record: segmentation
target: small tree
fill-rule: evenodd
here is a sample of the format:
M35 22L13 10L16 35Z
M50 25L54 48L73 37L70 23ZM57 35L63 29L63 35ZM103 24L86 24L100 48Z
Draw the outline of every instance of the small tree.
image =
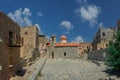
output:
M107 59L107 63L111 68L116 70L120 70L120 31L117 31L115 38L115 41L114 42L110 42L108 49L109 54Z

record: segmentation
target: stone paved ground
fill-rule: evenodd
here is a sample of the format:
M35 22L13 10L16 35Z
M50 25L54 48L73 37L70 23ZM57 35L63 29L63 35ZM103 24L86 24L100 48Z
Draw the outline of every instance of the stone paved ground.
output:
M109 80L108 78L109 76L104 72L102 71L106 70L106 66L103 64L99 66L94 63L87 61L78 60L62 59L48 59L42 71L41 72L42 76L39 77L39 80ZM119 79L114 79L117 80Z

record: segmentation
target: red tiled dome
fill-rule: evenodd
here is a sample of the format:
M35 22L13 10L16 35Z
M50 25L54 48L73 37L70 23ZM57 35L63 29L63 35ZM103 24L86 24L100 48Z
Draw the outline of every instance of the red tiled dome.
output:
M64 35L63 35L59 38L62 39L66 39L68 38Z

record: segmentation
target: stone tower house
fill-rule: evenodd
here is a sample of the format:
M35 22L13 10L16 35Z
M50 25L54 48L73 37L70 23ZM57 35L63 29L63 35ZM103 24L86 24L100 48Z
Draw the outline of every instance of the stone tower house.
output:
M23 42L24 40L23 45L21 48L20 59L21 57L22 61L25 61L22 63L26 63L23 65L27 65L26 64L35 60L39 57L39 32L37 27L35 26L29 26L25 27L22 27L21 30L21 35L24 39Z
M7 16L4 13L0 12L0 40L1 38L0 47L0 66L2 66L2 68L0 72L0 80L8 80L12 77L15 76L19 68L19 64L20 52L20 48L22 45L22 38L20 36L20 28L17 23L16 23Z
M97 32L94 37L92 44L93 48L93 50L98 50L106 48L108 46L109 42L114 40L115 28L111 28L99 27L98 31Z

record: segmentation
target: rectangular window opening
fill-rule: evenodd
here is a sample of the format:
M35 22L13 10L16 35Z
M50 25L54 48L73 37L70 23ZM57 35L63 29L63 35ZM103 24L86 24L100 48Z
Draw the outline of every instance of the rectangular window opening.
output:
M64 56L66 56L66 52L64 52Z

